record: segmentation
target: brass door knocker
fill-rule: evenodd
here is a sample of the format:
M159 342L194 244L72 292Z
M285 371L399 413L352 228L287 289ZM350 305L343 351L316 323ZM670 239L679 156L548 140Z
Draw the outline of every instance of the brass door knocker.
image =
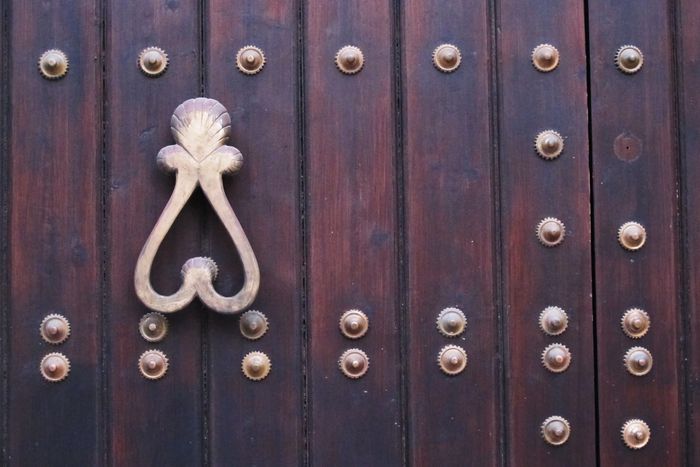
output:
M239 150L226 144L230 134L230 117L225 107L216 100L205 98L185 100L174 112L171 119L171 130L177 144L164 147L158 152L157 163L163 170L176 172L176 181L172 195L143 247L136 264L134 282L137 295L148 308L161 312L175 312L187 306L197 295L209 308L222 313L237 313L249 307L256 297L260 282L259 266L250 244L225 194L222 179L223 175L237 172L242 167L243 157ZM212 286L218 272L217 264L211 258L197 257L187 260L182 268L182 283L178 291L168 296L160 295L153 289L150 279L152 264L160 245L182 209L199 185L233 241L240 256L244 271L245 280L241 291L230 297L221 296Z

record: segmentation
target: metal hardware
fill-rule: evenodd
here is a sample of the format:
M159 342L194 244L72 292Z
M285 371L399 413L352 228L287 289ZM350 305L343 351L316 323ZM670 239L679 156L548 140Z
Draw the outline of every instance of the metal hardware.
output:
M534 48L531 55L532 63L537 70L543 72L550 72L558 67L560 55L556 47L550 44L540 44Z
M631 347L624 356L624 363L627 370L630 374L637 376L643 376L651 371L653 364L653 359L651 354L645 347Z
M465 315L460 309L453 307L449 307L444 309L440 312L436 321L438 331L446 337L454 337L458 336L464 332L467 322Z
M141 373L145 378L153 380L162 378L166 373L169 366L169 362L167 356L159 350L152 349L144 352L139 359L138 366Z
M256 297L260 282L260 272L254 252L223 190L222 176L240 170L243 158L239 150L226 144L230 134L230 117L224 106L215 100L206 98L189 99L176 108L171 121L171 129L177 144L162 148L157 156L158 163L163 170L176 172L176 183L170 199L145 243L137 261L134 278L136 292L141 301L151 310L163 312L175 312L187 306L196 296L211 309L223 313L237 313L249 307ZM223 297L212 287L219 270L211 258L197 257L187 260L182 268L182 283L178 291L169 296L160 295L154 290L150 280L150 275L153 261L164 238L182 209L199 185L224 226L239 253L245 276L243 287L235 296Z
M454 345L448 345L441 349L438 355L437 361L440 368L445 374L453 376L459 374L466 368L468 360L467 353L462 347Z
M39 71L43 77L50 80L54 80L62 78L67 74L69 67L69 61L66 55L63 51L56 49L51 49L44 52L40 57L38 63Z
M556 416L551 416L544 420L541 426L541 434L545 441L550 444L556 446L564 444L568 439L570 435L570 423L563 417L554 415Z
M271 370L271 362L269 358L264 352L254 351L245 355L242 361L242 371L247 378L253 381L258 381L266 378Z
M627 250L633 251L638 250L644 246L647 237L645 228L640 224L636 222L627 222L621 226L618 231L618 240L621 246Z
M648 314L644 310L637 308L632 308L625 312L621 320L621 324L623 331L627 336L635 339L643 337L648 332L650 325L650 319Z
M622 427L621 433L624 444L631 449L640 449L647 445L650 439L650 428L645 421L638 419L631 419L626 421Z
M540 313L539 319L540 327L544 333L553 336L562 334L566 329L568 325L568 315L562 308L554 306L549 306Z
M353 379L357 379L365 375L369 367L369 358L365 352L356 348L352 348L345 351L340 357L338 362L341 372L347 377Z
M345 311L340 318L339 325L341 333L346 337L352 339L358 339L364 336L368 332L369 320L365 313L356 309L350 309L352 310Z
M63 353L49 353L42 358L40 365L40 371L42 375L47 381L54 382L58 382L64 380L68 375L70 371L70 361Z
M363 68L364 62L364 57L362 52L357 46L347 45L338 50L335 59L336 65L341 72L349 75L358 73Z
M263 68L266 62L266 59L263 51L258 47L251 45L247 45L238 50L236 57L236 65L239 71L248 75L253 75L259 73Z
M547 160L553 160L560 156L564 148L564 140L560 133L554 130L549 129L539 133L535 139L535 148L539 156Z
M626 74L634 74L640 70L644 62L644 58L640 49L633 45L624 45L617 50L615 57L615 64L620 71Z
M440 45L435 48L432 55L434 66L439 70L445 73L449 73L454 71L461 65L461 54L459 48L454 45L446 43Z
M158 342L162 340L166 337L168 330L168 323L166 317L157 312L151 312L151 313L144 314L139 323L139 331L141 335L146 341L153 342Z
M571 362L571 354L568 348L562 344L558 343L554 343L546 347L542 353L542 362L545 368L550 371L556 373L561 373L568 369Z
M240 333L246 338L250 340L256 340L261 338L267 331L269 327L269 323L267 317L262 312L255 310L249 310L241 315L239 322Z
M166 70L170 60L164 50L158 47L152 46L144 49L139 53L138 63L139 67L144 74L150 77L157 77L163 74Z
M553 247L558 245L563 242L565 235L565 227L561 220L551 217L547 217L538 224L536 232L539 240L544 246Z
M40 326L40 334L45 342L56 345L65 342L69 336L71 330L69 322L65 317L59 314L50 314L43 319Z

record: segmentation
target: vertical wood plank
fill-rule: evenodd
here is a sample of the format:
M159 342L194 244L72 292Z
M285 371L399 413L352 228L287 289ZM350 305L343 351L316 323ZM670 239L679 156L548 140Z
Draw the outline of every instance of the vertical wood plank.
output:
M0 155L0 186L0 264L8 265L8 243L9 239L8 218L9 179L8 172L9 160L8 156L9 116L10 89L9 82L9 2L3 2L0 6ZM0 406L2 410L0 417L0 455L3 462L7 463L8 447L8 398L9 338L9 313L8 299L9 279L8 268L4 267L0 276Z
M100 456L98 439L100 372L98 367L100 352L100 236L101 70L99 64L100 34L96 2L42 2L12 1L10 22L11 60L10 70L11 128L9 151L10 205L10 286L9 444L7 461L13 465L97 465ZM44 315L60 312L70 320L73 332L67 342L58 347L42 342L38 328ZM37 71L37 58L48 48L62 49L70 59L70 70L63 80L47 81ZM61 352L71 360L71 369L67 379L58 383L46 382L39 373L39 364L43 356L51 352Z

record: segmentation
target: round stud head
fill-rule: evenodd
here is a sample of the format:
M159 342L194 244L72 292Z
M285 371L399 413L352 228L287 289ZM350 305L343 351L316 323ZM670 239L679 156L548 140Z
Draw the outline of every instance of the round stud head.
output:
M643 376L651 371L653 364L653 359L651 354L645 347L631 347L624 356L624 363L627 370L630 374L637 376Z
M563 417L555 415L545 419L541 426L541 432L542 436L547 443L551 445L558 446L564 444L568 439L570 435L570 423Z
M69 322L65 317L59 314L50 314L43 319L40 326L40 334L45 342L55 345L63 343L68 339L71 330Z
M538 239L544 246L551 247L557 246L563 242L565 235L565 227L562 221L555 218L549 217L542 220L538 225L536 231Z
M168 56L163 49L153 46L143 49L139 55L138 62L139 67L144 74L150 77L156 77L161 75L166 71L169 61Z
M454 345L448 345L441 349L438 355L437 361L440 368L445 374L453 376L459 374L466 368L468 359L466 351L462 347Z
M42 358L40 365L40 371L42 375L47 381L54 382L58 382L64 380L68 375L70 371L70 361L63 353L49 353Z
M630 419L623 424L621 432L623 441L628 448L633 449L640 449L647 445L650 439L650 429L646 422L639 419Z
M255 310L249 310L241 315L239 319L239 326L241 334L246 338L250 340L256 340L261 338L266 333L269 328L269 323L267 318L262 312Z
M539 319L540 327L544 333L553 336L562 334L566 329L568 325L568 315L562 308L554 306L549 306L540 313Z
M547 160L553 160L560 156L564 148L564 140L560 133L551 129L540 132L535 139L535 149L539 156Z
M443 335L447 337L455 337L460 335L464 332L467 322L465 315L460 309L453 307L449 307L442 310L439 314L436 322L438 331Z
M271 371L271 362L269 357L264 352L254 351L245 355L242 361L242 370L244 375L249 379L253 381L259 381L265 379Z
M364 62L364 57L362 52L358 47L350 45L346 45L339 50L336 55L335 60L336 65L341 72L345 74L356 74L363 68Z
M550 371L556 373L561 373L568 369L571 362L571 354L568 348L562 344L558 343L554 343L546 347L542 353L542 362L545 368Z
M56 49L51 49L44 52L40 57L38 62L39 70L42 76L47 79L52 80L63 78L67 74L69 66L69 62L66 55L63 51Z
M645 228L639 223L631 221L623 224L618 231L618 241L623 248L630 251L635 251L641 249L646 242L647 236Z
M356 309L352 309L344 312L342 315L339 322L339 327L342 334L346 337L352 339L358 339L362 337L367 333L369 324L368 317L361 311Z
M558 49L550 44L540 44L533 49L531 57L533 66L540 72L551 72L558 66L560 57Z
M644 310L637 308L632 308L625 312L621 320L621 324L623 331L628 337L636 339L644 336L648 331L650 327L650 319L648 314Z
M459 49L454 45L445 43L447 44L442 44L435 48L433 52L433 63L436 68L445 73L449 73L454 71L461 65L461 54Z
M163 314L156 312L151 312L142 316L142 317L139 323L139 333L147 342L157 342L161 341L166 337L168 330L168 322Z
M642 67L644 60L643 55L640 49L633 45L624 45L617 50L615 57L615 63L618 69L625 74L633 74L638 72Z
M248 75L254 75L260 72L263 68L266 62L266 59L263 51L258 47L251 45L247 45L238 50L236 57L236 65L239 71Z
M365 375L369 367L369 358L365 352L356 348L345 350L338 360L340 371L347 377L353 379L359 378Z
M155 380L162 378L166 373L168 369L169 363L168 359L164 353L158 350L153 349L145 351L139 358L138 366L141 373L146 379Z

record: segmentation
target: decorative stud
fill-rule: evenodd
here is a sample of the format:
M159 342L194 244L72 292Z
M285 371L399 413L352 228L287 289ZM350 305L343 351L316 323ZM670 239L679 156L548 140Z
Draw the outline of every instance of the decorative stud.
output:
M460 309L453 307L449 307L442 310L439 314L436 322L438 331L446 337L455 337L460 335L464 332L467 322L465 315Z
M67 74L69 67L69 62L67 56L63 51L56 49L51 49L44 52L40 57L38 63L40 73L45 79L54 80L62 78Z
M535 139L535 148L539 156L547 160L553 160L560 156L564 148L564 140L560 133L551 129L540 132Z
M70 371L70 361L63 353L49 353L42 358L40 365L40 371L42 375L47 381L54 382L58 382L64 380L68 375Z
M241 315L239 321L239 326L241 334L246 338L250 340L256 340L261 338L266 333L269 328L269 323L267 317L261 312L257 310L249 310Z
M168 330L168 323L166 317L160 313L156 312L151 312L142 316L142 317L139 323L139 332L144 339L149 342L157 342L161 341L166 337Z
M448 345L441 349L438 355L437 361L440 368L445 374L453 376L459 374L466 368L468 360L466 352L462 347L454 345Z
M434 49L432 57L434 66L439 70L445 73L450 73L456 70L461 65L461 54L459 49L454 45L445 43L440 45Z
M551 247L557 246L563 242L565 235L565 227L561 220L551 217L547 217L538 224L536 232L539 240L544 246Z
M142 354L139 359L138 366L141 373L146 379L156 380L162 378L166 373L169 366L169 362L167 357L162 351L151 349Z
M625 445L631 449L640 449L647 445L650 439L650 428L645 421L638 419L630 419L624 423L621 430L622 438Z
M633 45L624 45L617 50L615 57L615 63L618 69L625 74L633 74L639 71L643 65L644 59L643 55L640 49Z
M342 73L351 75L359 72L363 68L364 62L364 57L362 52L358 47L350 45L346 45L339 50L336 55L335 60L336 65Z
M653 364L653 358L650 352L645 347L631 347L624 356L624 363L627 370L630 374L637 376L643 376L651 371Z
M254 75L260 72L263 68L266 62L266 59L263 51L258 47L251 45L247 45L238 50L236 57L236 65L239 71L248 75Z
M533 49L531 57L532 59L532 63L537 70L543 72L551 72L558 66L560 57L558 49L550 44L540 44Z
M340 318L339 325L341 333L346 337L352 339L358 339L362 337L367 333L369 324L368 317L362 311L355 309L350 309L352 310L345 311Z
M552 445L557 446L564 444L568 439L570 435L570 423L563 417L554 415L556 416L551 416L544 420L541 426L541 432L542 436L546 442Z
M341 372L347 377L353 379L357 379L365 375L369 367L369 358L365 352L357 348L353 348L345 351L340 357L338 362Z
M540 313L539 319L540 327L544 333L553 336L561 335L566 329L568 325L568 315L562 308L554 306L549 306Z
M264 352L254 351L245 355L242 361L242 371L247 378L253 381L257 381L265 379L271 371L271 362L269 357Z
M648 332L650 325L650 319L648 314L644 310L637 308L631 308L625 312L621 320L621 324L623 331L627 336L635 339L643 337Z
M40 327L40 334L45 342L56 345L65 342L69 336L71 330L69 322L65 317L59 314L48 314L42 321Z
M550 371L556 373L561 373L568 369L571 362L571 354L568 348L562 344L558 343L554 343L546 347L542 353L542 362L545 368Z
M641 249L644 245L647 237L645 228L639 223L631 221L632 222L627 222L620 227L618 231L618 240L621 246L627 250L634 251Z
M139 55L138 62L139 67L144 74L150 77L157 77L163 74L166 70L169 63L168 56L163 49L153 46L143 49Z

